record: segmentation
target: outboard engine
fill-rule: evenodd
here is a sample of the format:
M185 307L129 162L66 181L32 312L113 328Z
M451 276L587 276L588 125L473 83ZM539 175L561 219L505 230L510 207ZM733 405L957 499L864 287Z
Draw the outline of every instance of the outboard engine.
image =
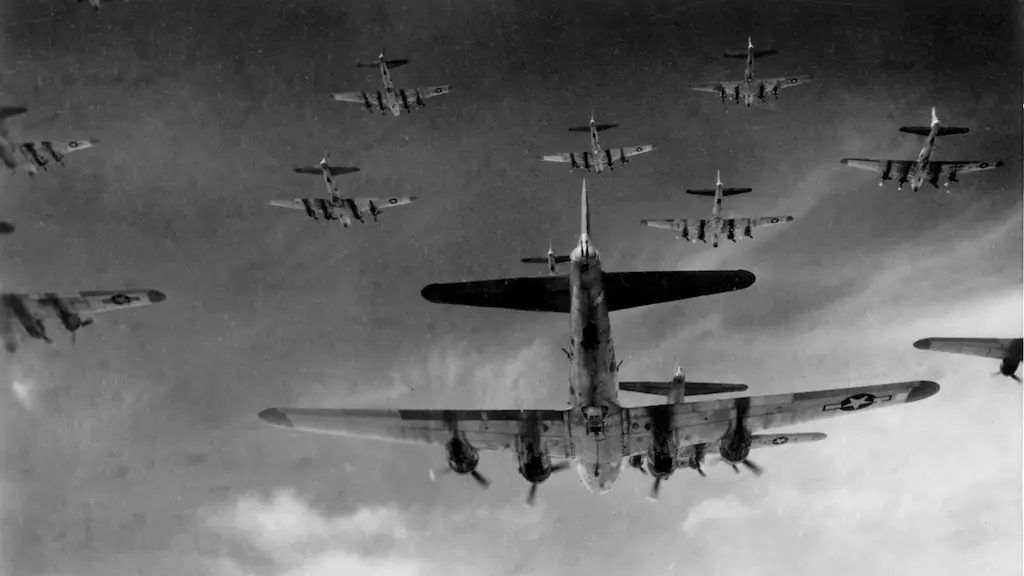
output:
M719 441L719 451L723 459L729 463L735 472L740 473L735 464L742 464L749 469L756 475L760 475L762 471L760 467L748 459L752 446L752 435L745 425L746 416L749 409L749 398L738 398L736 402L737 415L735 423L730 427L730 431Z
M706 228L707 220L701 220L698 226L698 230L697 239L701 241L706 243Z
M93 319L82 320L81 316L71 310L65 302L57 297L53 297L50 302L56 310L59 320L66 329L73 334L79 329L93 323Z
M681 227L681 232L680 237L685 240L691 241L689 230L689 224L684 222L682 229Z
M957 171L955 169L951 169L948 174L947 179L945 186L948 187L952 183L958 183L957 175Z
M892 161L886 161L884 170L881 172L879 186L884 186L884 181L892 179L891 175L892 165Z
M736 104L740 103L741 94L740 93L740 88L737 84L734 88L734 100Z
M569 462L563 462L557 465L552 465L548 454L540 449L532 442L521 442L518 451L518 470L522 477L531 484L526 503L531 507L534 503L538 486L549 478L551 474L568 468Z
M735 219L729 219L728 221L726 233L727 238L735 243L736 241L735 233L736 231L736 224Z
M746 238L753 239L752 230L752 224L751 219L748 218L744 227L743 234Z
M30 337L37 339L41 339L48 343L52 343L46 332L45 326L41 319L33 315L27 308L20 296L12 294L4 294L2 306L4 310L14 314Z
M1005 358L1000 365L1000 373L1004 376L1012 378L1020 382L1020 378L1016 377L1016 372L1020 365L1021 359L1018 357Z

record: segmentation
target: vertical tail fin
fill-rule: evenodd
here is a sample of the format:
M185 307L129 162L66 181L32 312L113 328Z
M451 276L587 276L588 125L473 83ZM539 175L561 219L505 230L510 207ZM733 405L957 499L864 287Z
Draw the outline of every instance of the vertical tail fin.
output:
M716 173L716 186L722 186L723 184L720 177L720 171L719 169Z
M932 106L932 114L931 125L933 126L940 123L936 113L936 108Z
M589 237L590 223L586 181L584 178L582 186L581 207L581 235L585 235Z

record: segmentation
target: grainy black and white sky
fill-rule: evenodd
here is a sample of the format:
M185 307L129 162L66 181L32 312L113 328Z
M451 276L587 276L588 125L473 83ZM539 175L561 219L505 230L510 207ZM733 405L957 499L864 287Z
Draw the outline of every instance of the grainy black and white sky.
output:
M99 137L101 147L68 157L67 166L35 177L3 175L0 214L19 228L0 245L0 284L10 292L153 286L170 295L160 306L103 317L73 345L30 343L4 362L0 420L0 566L5 575L531 574L642 571L715 575L1021 573L1021 388L990 376L998 362L921 352L910 345L925 336L1020 336L1022 308L1021 70L1016 6L1002 1L731 2L415 1L386 3L159 0L109 3L99 15L74 2L7 0L1 6L1 101L31 108L11 129L22 138ZM571 246L578 227L579 175L533 159L539 153L584 149L586 139L565 129L585 122L591 109L620 128L601 134L607 145L653 144L659 149L617 172L589 177L595 241L609 270L750 269L758 281L744 292L616 313L611 320L625 379L668 378L678 358L693 379L748 382L756 394L917 379L937 379L943 392L926 402L798 428L829 433L827 442L756 454L767 473L760 479L713 466L707 480L679 471L663 489L660 504L646 502L649 478L628 472L606 497L590 496L572 473L551 478L530 511L521 505L527 489L509 456L484 454L480 469L495 482L485 493L458 476L430 484L427 469L445 464L443 450L291 433L260 424L255 413L273 406L560 408L566 401L565 316L432 305L418 295L425 283L546 273L517 263L520 256ZM914 158L922 139L896 132L899 125L927 125L931 105L945 124L971 127L970 134L940 140L936 159L1004 160L1003 169L964 177L950 195L929 187L903 194L837 162L847 156ZM338 179L345 193L370 195L416 194L421 202L383 215L379 226L327 227L265 205L270 198L321 194L320 179L292 174L291 167L316 163L323 150L363 171ZM684 187L710 187L719 168L726 184L756 189L725 204L734 215L795 214L795 223L760 233L755 241L711 250L638 225L642 217L705 216L709 201L680 194ZM743 63L719 58L722 50L743 48L748 37L781 53L758 64L758 74L814 73L817 81L785 92L775 111L724 108L714 97L684 90L687 82L737 77ZM329 92L376 88L379 75L351 64L374 57L382 45L412 64L393 73L399 87L452 83L454 91L413 116L381 117L329 99Z

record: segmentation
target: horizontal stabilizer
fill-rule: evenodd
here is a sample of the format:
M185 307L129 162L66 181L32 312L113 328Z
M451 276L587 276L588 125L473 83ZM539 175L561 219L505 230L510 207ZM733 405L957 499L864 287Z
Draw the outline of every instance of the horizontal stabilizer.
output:
M598 124L594 127L598 132L613 128L618 127L618 123L604 123L602 124ZM590 132L590 125L584 126L570 127L568 130L571 132Z
M603 279L605 296L609 312L744 289L752 285L755 280L754 274L744 270L727 271L680 271L603 273ZM435 303L532 311L566 313L570 311L569 277L562 276L516 278L439 284L431 284L421 289L421 295L427 300Z
M538 264L548 264L548 257L529 257L527 258L522 258L521 262L525 263ZM556 264L560 264L569 262L572 258L568 255L557 255L553 257Z
M1 120L23 114L28 111L25 107L15 106L5 106L0 108L0 120Z
M723 188L722 193L723 197L747 193L751 192L752 188ZM684 191L688 194L703 196L715 196L717 190L713 189L688 189Z
M385 60L385 64L390 68L394 68L403 66L409 63L409 59L395 59L391 60Z
M685 396L716 394L722 393L741 392L748 389L748 385L721 383L697 382L686 380L685 385ZM673 391L673 383L669 381L652 382L646 381L619 381L620 390L638 393L667 396Z
M931 126L904 126L899 129L900 132L924 136L928 136L931 131ZM962 134L969 132L969 128L961 127L952 127L940 126L937 135L940 136L944 136Z
M340 175L357 172L361 169L356 167L330 167L330 175ZM322 170L318 167L302 167L292 169L295 173L315 175L322 175Z

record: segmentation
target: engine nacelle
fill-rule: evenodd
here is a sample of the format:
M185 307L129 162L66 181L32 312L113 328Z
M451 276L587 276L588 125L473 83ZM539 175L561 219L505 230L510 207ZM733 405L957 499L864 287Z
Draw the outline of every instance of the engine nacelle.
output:
M737 433L730 437L720 439L719 452L723 459L732 464L740 463L747 459L751 450L751 446L750 435Z
M645 461L646 467L649 473L655 478L665 480L674 472L675 466L675 459L672 450L658 450L651 448L646 456Z
M752 222L748 219L746 224L744 227L743 233L744 237L749 239L753 239L752 230Z
M456 437L451 439L446 446L449 467L455 472L459 474L467 474L473 472L476 468L479 461L479 456L478 451L467 442L460 438Z
M736 224L735 219L728 219L726 227L726 238L736 243Z
M519 458L519 473L529 482L533 484L538 484L547 480L553 472L550 458L546 453L540 452L530 447L520 451Z
M958 181L957 177L957 173L955 170L951 170L947 176L947 180L945 185L948 186L953 183L957 183Z
M1005 358L1000 365L1000 373L1004 376L1009 377L1013 377L1020 365L1020 360L1017 358Z

